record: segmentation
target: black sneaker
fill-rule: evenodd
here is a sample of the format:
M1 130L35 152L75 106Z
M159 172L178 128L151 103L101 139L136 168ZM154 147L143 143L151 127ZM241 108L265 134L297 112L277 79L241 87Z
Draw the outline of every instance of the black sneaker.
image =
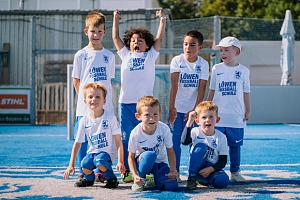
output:
M188 177L186 189L189 190L196 190L197 186L196 179L191 177L189 179Z
M106 180L105 176L101 173L95 173L95 182L99 182L104 183Z
M80 173L78 175L78 181L80 181L84 178L84 174Z
M83 178L84 179L82 179L75 183L75 187L86 187L93 186L94 185L94 181L89 181Z
M108 178L106 185L103 187L108 188L117 188L117 187L119 183L116 177L113 178L109 179Z

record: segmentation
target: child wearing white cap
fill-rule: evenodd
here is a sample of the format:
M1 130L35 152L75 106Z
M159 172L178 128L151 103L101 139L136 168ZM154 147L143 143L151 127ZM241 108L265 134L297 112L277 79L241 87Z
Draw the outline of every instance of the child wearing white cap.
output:
M213 66L210 85L210 89L207 100L212 101L219 106L219 115L221 119L216 128L225 134L227 138L229 149L231 181L242 182L247 181L241 176L240 169L240 158L241 146L243 145L244 129L246 126L246 121L249 120L250 114L250 78L249 80L250 73L249 69L236 61L241 52L241 45L238 39L234 37L224 37L217 46L219 50L221 58L223 62Z

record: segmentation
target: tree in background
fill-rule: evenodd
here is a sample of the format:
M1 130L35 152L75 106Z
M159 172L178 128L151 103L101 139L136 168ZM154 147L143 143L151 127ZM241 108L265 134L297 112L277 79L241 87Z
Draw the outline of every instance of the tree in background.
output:
M300 20L300 0L157 0L162 8L170 8L174 19L187 19L199 17L208 17L217 15L220 16L254 18L277 19L284 19L286 9L287 10L291 10L293 18Z
M199 16L204 17L212 16L216 15L221 16L242 17L253 18L278 19L284 19L285 14L286 10L291 10L293 19L300 19L300 0L203 0L201 3Z
M300 0L158 0L162 8L169 8L172 13L173 19L187 19L205 17L220 16L221 22L221 30L222 38L229 35L237 37L242 40L282 40L279 32L281 28L283 20L285 16L286 10L291 10L294 21L294 26L296 30L300 30L300 21L295 21L296 19L300 20ZM296 31L295 37L296 41L300 39L300 32Z

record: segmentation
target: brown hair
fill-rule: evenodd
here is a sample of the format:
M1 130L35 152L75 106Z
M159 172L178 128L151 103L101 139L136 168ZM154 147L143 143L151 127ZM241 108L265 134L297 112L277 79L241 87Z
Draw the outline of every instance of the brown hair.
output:
M214 103L211 101L204 101L200 103L196 106L195 110L198 116L199 116L202 111L205 111L210 110L215 112L217 118L218 116L218 106Z
M92 83L85 85L83 89L84 89L84 100L86 97L87 90L92 89L101 89L103 94L103 97L106 98L107 92L107 90L105 86L101 83L97 83L99 82L95 83Z
M91 26L97 27L101 25L102 24L104 24L104 30L105 28L105 17L102 13L93 11L89 13L86 17L85 21L85 25L86 29L90 27Z
M142 114L141 112L141 108L145 106L149 106L153 107L155 106L159 106L159 112L161 112L161 109L160 104L157 98L156 98L152 96L145 96L141 98L140 98L137 103L136 108L138 114L140 115Z

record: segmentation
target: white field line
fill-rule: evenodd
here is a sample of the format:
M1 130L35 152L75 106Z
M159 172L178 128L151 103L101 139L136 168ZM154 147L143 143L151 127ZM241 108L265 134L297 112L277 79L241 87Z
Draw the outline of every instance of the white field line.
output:
M300 166L300 163L288 163L286 164L244 164L240 166L242 167L287 167ZM31 167L13 166L0 166L0 170L3 169L66 169L67 167L68 166L56 167L42 167L44 166ZM186 166L181 166L181 168L184 168L188 166ZM229 167L229 165L228 165L225 167ZM112 167L115 168L115 167L116 166Z

